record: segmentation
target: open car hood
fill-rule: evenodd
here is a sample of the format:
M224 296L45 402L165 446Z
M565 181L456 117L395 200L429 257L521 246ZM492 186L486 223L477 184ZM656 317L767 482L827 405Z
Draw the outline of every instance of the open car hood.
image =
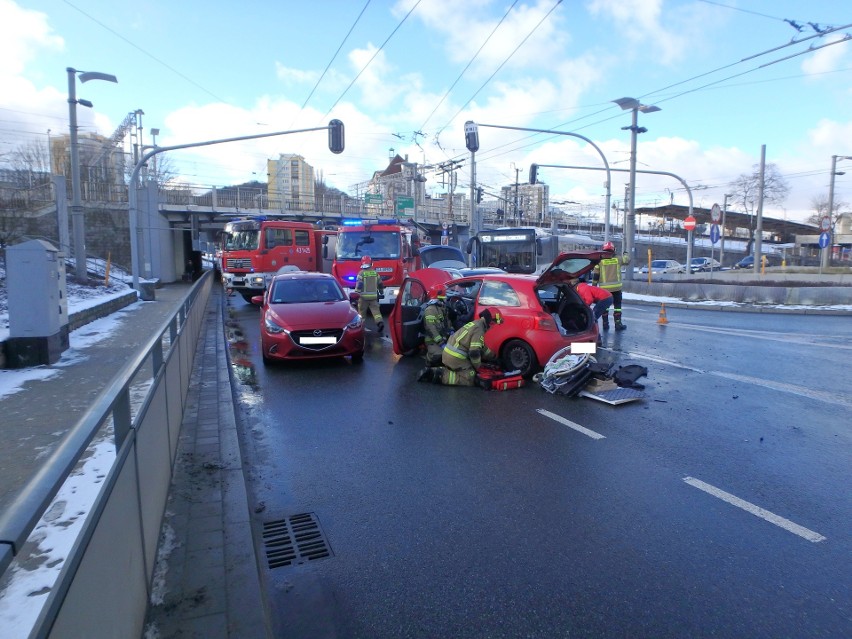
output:
M562 282L566 282L571 279L578 278L594 269L601 259L610 254L602 251L573 251L561 253L537 279L535 284L539 287Z

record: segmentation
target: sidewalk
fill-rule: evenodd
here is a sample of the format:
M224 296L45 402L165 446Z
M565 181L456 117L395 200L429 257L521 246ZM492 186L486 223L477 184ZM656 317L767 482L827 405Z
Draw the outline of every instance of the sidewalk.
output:
M221 286L214 282L196 350L164 521L161 530L157 560L144 636L153 639L166 639L171 637L242 638L268 637L236 427L224 335ZM4 445L0 449L0 509L4 508L37 471L43 460L125 364L128 354L147 342L184 301L192 285L177 282L157 289L154 301L135 304L112 315L122 319L114 333L93 344L67 352L58 363L47 367L53 376L25 383L21 390L2 398ZM77 329L85 336L88 327Z
M160 639L197 637L206 639L229 638L251 639L270 636L267 628L238 441L224 335L221 286L214 283L196 353L166 513L162 528L152 595L153 604L146 620L146 636Z

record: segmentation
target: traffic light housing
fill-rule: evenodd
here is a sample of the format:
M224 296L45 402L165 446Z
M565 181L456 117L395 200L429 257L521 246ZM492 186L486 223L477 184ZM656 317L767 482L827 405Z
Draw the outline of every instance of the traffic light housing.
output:
M467 121L464 126L466 147L471 152L475 152L479 150L478 127L474 121Z
M345 145L345 140L344 125L342 121L338 119L334 119L329 122L328 132L329 130L329 150L336 154L343 152Z
M529 174L529 184L534 186L537 182L537 178L538 164L531 164Z
M476 192L476 204L481 203L484 191L484 187L477 187Z

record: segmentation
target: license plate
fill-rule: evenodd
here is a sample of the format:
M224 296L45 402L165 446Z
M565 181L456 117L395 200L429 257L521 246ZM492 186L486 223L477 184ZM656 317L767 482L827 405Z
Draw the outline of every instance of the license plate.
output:
M299 340L301 344L333 344L337 342L334 337L328 336L330 337L303 337Z

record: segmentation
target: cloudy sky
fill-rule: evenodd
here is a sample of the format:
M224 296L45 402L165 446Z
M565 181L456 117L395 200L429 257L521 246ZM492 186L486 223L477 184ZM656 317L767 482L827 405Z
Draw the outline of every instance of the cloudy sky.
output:
M795 1L781 0L349 0L224 1L0 0L0 161L22 145L68 131L67 67L116 75L119 82L77 82L77 96L94 102L94 109L77 108L81 130L110 135L129 112L143 110L144 143L151 143L150 128L159 128L159 146L322 126L335 117L346 124L346 151L340 155L329 153L325 132L304 133L174 152L171 159L185 183L210 186L266 179L266 160L282 153L301 153L332 185L354 194L353 186L385 167L392 151L427 166L463 159L457 178L459 188L469 187L470 171L463 130L465 121L575 133L596 142L613 168L628 168L630 116L611 101L630 96L662 110L639 115L638 169L676 173L691 185L695 207L721 203L729 183L759 162L762 144L792 188L782 207L766 207L769 216L803 220L812 213L812 199L827 196L833 155L852 155L852 49L846 39L852 31L852 5L846 0ZM490 193L527 176L530 163L602 167L600 155L580 138L481 128L476 180ZM588 214L604 210L603 172L543 168L541 178L551 185L551 199L579 202ZM679 181L642 174L637 180L637 206L689 203ZM835 199L852 203L852 160L839 160ZM613 174L613 201L622 201L627 174ZM427 171L427 191L445 191L440 177Z

